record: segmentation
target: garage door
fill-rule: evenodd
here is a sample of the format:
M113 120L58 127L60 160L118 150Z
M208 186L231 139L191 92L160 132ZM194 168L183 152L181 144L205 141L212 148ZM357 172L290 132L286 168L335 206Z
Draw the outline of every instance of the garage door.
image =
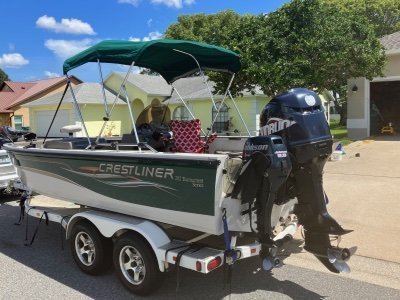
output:
M48 136L51 137L65 137L69 135L65 133L60 133L60 129L64 126L71 125L70 116L70 110L59 110L53 124ZM45 136L50 125L52 119L54 115L55 111L39 111L35 113L35 120L37 129L36 133L38 137L43 137Z
M371 135L379 133L381 128L391 123L397 133L400 129L400 81L387 81L385 82L372 82L370 86L370 101L371 105L370 110L370 123Z

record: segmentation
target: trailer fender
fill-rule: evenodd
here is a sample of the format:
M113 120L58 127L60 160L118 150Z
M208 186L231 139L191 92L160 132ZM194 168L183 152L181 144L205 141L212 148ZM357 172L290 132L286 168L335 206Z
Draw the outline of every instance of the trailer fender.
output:
M155 223L145 219L102 211L85 211L73 215L69 221L66 230L66 238L69 239L73 226L80 221L87 220L91 222L99 231L104 237L110 238L120 231L134 231L141 235L149 244L152 248L157 258L160 270L163 272L165 268L164 263L165 258L159 248L164 245L172 241L162 228Z

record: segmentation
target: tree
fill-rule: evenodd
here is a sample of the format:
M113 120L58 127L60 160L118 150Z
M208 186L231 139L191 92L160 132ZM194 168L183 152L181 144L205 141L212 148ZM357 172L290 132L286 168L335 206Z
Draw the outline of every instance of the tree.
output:
M0 68L0 87L1 87L4 81L8 81L10 80L7 74Z
M321 0L324 5L332 6L342 11L356 13L365 17L374 25L374 30L377 37L381 37L385 35L400 31L400 1L396 0L325 0Z
M178 23L171 25L166 32L167 38L186 39L192 39L224 46L236 51L241 55L242 69L239 73L233 91L238 92L244 89L254 90L257 85L268 95L273 95L294 87L306 87L320 92L326 89L339 92L346 84L348 78L357 77L365 77L370 78L381 75L385 59L384 50L375 34L374 27L365 16L359 14L354 10L344 11L332 5L325 5L323 0L294 0L276 11L266 15L253 16L249 15L239 16L231 11L213 15L205 15L183 16L178 19ZM211 76L220 91L227 80L221 76ZM228 15L232 17L234 21L225 19ZM345 108L342 113L344 117Z
M370 23L367 18L354 11L342 11L333 6L321 4L319 0L295 0L265 18L265 22L271 28L264 51L269 51L273 53L268 63L274 66L270 79L273 81L272 90L279 92L292 86L302 86L317 90L321 92L326 89L339 93L341 99L335 99L341 118L341 123L345 124L347 103L346 98L347 79L357 77L365 77L369 79L381 75L385 60L384 50L374 31L374 27Z
M395 32L400 31L400 1L396 0L367 0L363 1L357 0L321 0L321 3L343 12L344 13L356 14L368 19L369 23L372 24L376 37L381 37ZM337 88L337 91L340 96L339 98L335 97L333 101L337 110L339 111L341 118L340 123L344 124L345 117L347 112L347 102L346 85Z

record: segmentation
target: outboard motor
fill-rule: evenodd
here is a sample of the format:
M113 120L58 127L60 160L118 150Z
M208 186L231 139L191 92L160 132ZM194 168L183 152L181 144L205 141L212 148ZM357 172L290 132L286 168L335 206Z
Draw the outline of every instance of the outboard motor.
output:
M351 231L345 230L328 214L326 206L327 198L323 188L323 169L332 151L333 141L321 101L318 95L312 91L302 88L296 88L283 93L272 99L265 107L260 118L260 136L279 135L283 140L288 150L292 166L292 170L286 185L286 192L280 197L297 197L298 201L295 212L305 231L305 249L315 254L318 258L329 270L338 273L340 268L335 266L329 261L327 252L332 250L329 237L330 234L338 236Z

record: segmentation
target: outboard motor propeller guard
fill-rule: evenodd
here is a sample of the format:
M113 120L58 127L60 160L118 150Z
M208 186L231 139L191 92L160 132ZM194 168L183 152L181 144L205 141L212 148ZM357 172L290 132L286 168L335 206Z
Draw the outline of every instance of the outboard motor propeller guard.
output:
M325 164L332 152L333 141L320 97L312 91L302 88L294 88L275 97L265 106L260 118L260 136L280 135L288 149L292 165L292 170L289 178L291 182L290 186L294 191L286 192L284 197L291 197L296 196L298 200L295 211L300 223L305 227L305 249L315 254L332 271L336 272L321 256L327 254L327 249L331 247L330 243L329 234L342 235L351 232L342 228L329 214L326 207L327 198L323 188L323 171Z

